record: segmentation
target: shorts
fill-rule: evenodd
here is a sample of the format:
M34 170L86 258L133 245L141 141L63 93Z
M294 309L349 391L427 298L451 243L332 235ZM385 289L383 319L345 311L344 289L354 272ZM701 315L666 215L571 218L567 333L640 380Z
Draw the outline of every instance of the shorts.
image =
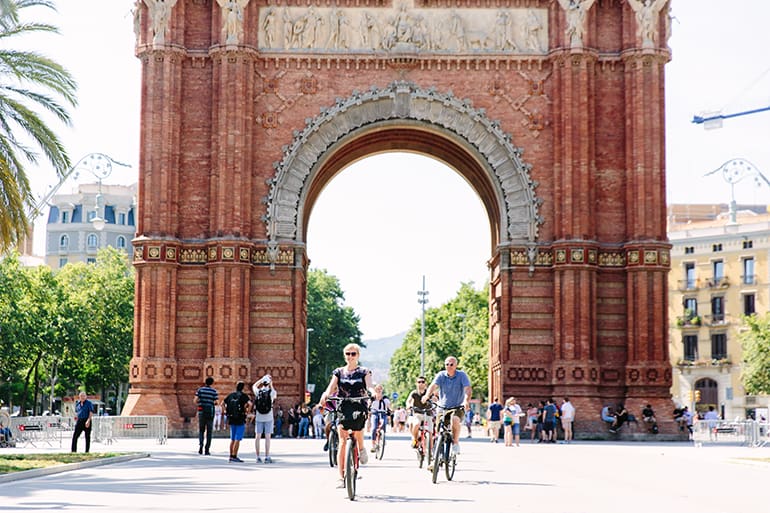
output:
M230 439L233 441L238 441L242 440L245 430L245 424L238 425L234 425L230 424L230 435L231 435Z
M548 433L552 432L553 431L555 426L555 422L553 421L545 421L543 424L543 430Z
M513 434L516 435L520 435L520 423L514 423L512 426Z
M433 415L427 415L423 413L416 413L411 417L410 417L412 425L420 425L424 420L426 423L426 429L432 430L433 422Z
M271 419L270 421L255 421L255 436L258 436L264 433L267 436L271 435L273 431L274 427L274 423Z

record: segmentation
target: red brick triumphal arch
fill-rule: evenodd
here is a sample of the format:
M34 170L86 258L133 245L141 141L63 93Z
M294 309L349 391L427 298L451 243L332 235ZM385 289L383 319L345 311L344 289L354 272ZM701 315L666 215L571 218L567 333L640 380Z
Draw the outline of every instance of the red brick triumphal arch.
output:
M494 395L530 399L568 395L582 412L578 427L583 433L602 430L597 413L604 403L625 401L636 411L648 401L661 412L670 410L666 278L670 262L665 226L663 69L667 61L668 3L630 0L407 0L348 0L268 2L255 0L141 0L136 9L137 54L143 67L139 226L134 244L137 275L134 355L130 368L131 390L124 414L167 414L176 433L186 432L195 413L190 397L206 376L214 376L220 390L270 371L284 400L300 400L304 386L306 318L307 223L313 204L327 183L349 163L375 153L402 149L433 156L461 173L486 205L492 236L490 263L490 389ZM361 260L378 248L361 248Z

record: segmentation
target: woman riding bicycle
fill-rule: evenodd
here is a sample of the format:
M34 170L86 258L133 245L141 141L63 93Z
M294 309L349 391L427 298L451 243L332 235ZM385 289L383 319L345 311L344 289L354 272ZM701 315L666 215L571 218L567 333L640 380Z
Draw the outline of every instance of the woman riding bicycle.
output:
M375 444L379 428L386 432L387 421L388 417L391 413L390 400L386 397L384 397L384 390L382 384L377 384L374 388L374 397L370 409L372 417L372 430L371 434L372 442L372 447L371 452L375 452L376 449Z
M336 396L343 398L368 397L368 390L371 386L372 374L369 369L359 366L360 346L352 343L345 346L343 351L346 365L338 368L333 371L331 379L327 388L320 398L320 403L326 403L327 397ZM347 435L346 430L352 430L359 448L359 460L361 464L367 464L368 456L364 449L364 441L363 430L366 421L368 409L367 405L359 401L343 401L341 407L342 417L338 426L339 439L338 464L340 475L339 487L344 488L344 475Z

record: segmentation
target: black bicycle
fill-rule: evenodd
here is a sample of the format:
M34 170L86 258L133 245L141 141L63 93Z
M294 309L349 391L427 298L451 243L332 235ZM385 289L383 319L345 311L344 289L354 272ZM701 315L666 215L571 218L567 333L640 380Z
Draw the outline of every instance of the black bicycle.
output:
M456 468L456 456L452 450L453 441L452 430L452 419L456 411L462 415L465 409L461 406L459 407L443 410L442 409L435 436L432 473L432 482L437 484L439 470L443 465L447 480L452 481Z
M380 460L383 459L386 441L386 437L385 424L388 420L388 414L385 412L372 412L373 415L379 415L379 420L378 427L374 437L374 441L375 457Z
M338 413L335 408L329 406L325 406L329 416L328 419L330 427L329 433L327 437L327 447L330 467L334 467L338 465L339 434L337 430L338 420Z
M349 500L355 500L357 474L359 466L359 448L357 444L356 438L352 429L347 429L345 456L344 480ZM337 401L337 413L341 414L343 406L346 402L368 402L371 398L366 397L353 397L349 398L335 397L328 397L329 400ZM367 413L361 412L365 415Z

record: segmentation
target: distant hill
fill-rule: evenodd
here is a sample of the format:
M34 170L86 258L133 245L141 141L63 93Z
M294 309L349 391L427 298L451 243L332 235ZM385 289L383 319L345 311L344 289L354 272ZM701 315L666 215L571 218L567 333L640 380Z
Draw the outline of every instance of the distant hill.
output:
M387 380L391 357L395 351L402 345L406 332L403 332L389 337L362 341L366 346L363 350L362 364L372 370L374 383L381 383Z

